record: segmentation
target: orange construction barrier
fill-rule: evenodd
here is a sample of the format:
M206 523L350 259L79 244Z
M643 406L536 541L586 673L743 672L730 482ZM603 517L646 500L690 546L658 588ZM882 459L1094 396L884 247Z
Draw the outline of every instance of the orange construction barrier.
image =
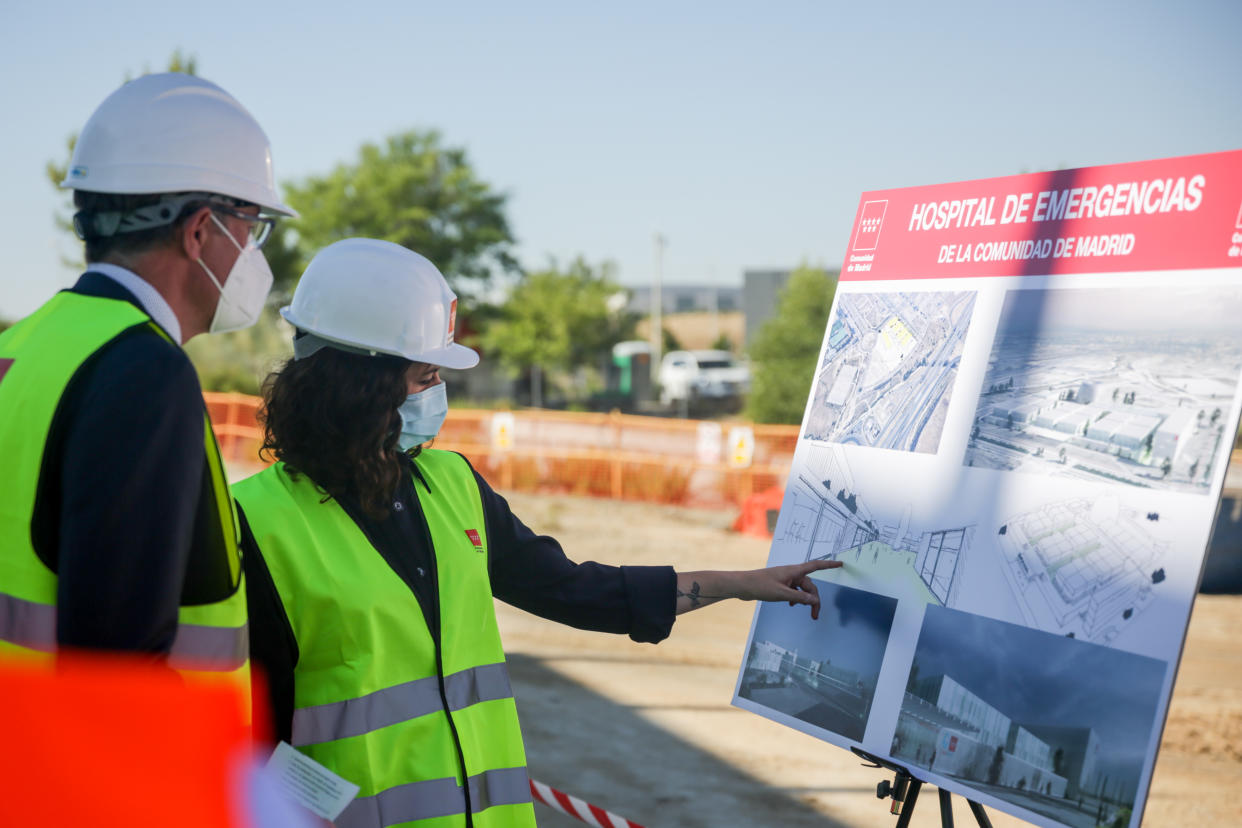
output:
M766 538L772 538L785 491L779 487L774 487L750 496L743 504L740 512L732 527L735 531L749 535Z
M452 408L434 447L461 452L497 489L571 494L704 507L740 507L752 494L784 485L797 441L798 426L714 422L619 414L532 410L513 412ZM257 454L263 436L256 420L261 399L238 394L210 393L204 394L225 459L238 475L263 466ZM743 457L730 450L731 434L740 427L751 436Z
M80 826L128 828L249 828L243 797L243 766L254 759L251 735L245 723L242 690L224 683L188 684L173 671L120 657L62 655L56 662L0 661L0 692L5 708L4 740L0 755L0 826Z

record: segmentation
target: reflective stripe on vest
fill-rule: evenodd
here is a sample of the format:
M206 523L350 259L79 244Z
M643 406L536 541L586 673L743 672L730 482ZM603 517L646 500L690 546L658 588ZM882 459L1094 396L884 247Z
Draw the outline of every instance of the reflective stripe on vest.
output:
M234 628L186 624L179 624L169 656L170 666L179 669L203 671L232 671L241 668L248 660L248 625ZM56 607L19 598L0 592L0 640L36 651L50 653L56 651Z
M0 639L27 648L43 652L53 652L56 648L56 607L49 605L26 600L0 592Z
M390 687L354 699L296 709L293 714L291 739L294 746L309 745L359 735L433 712L442 708L438 679L433 676ZM456 711L480 702L513 697L506 665L499 663L468 669L445 677L445 692L450 710Z
M8 488L0 504L0 649L18 654L54 653L56 646L56 611L57 577L34 552L31 530L42 462L53 420L66 387L91 356L122 334L143 329L169 339L141 310L128 302L61 292L30 316L0 334L0 358L8 367L0 382L0 456L5 457ZM226 567L233 592L217 601L179 608L177 631L168 663L184 673L223 672L249 686L247 617L237 541L237 524L219 451L204 407L205 489L200 509L210 500L210 513L220 517L208 527L195 526L216 541L196 540L212 559Z
M299 657L294 669L293 744L312 758L360 787L359 798L337 819L337 825L371 828L435 818L434 827L464 826L467 792L475 828L535 825L518 720L495 618L481 498L469 465L455 454L427 449L415 461L432 492L415 481L415 489L431 535L439 595L443 697L435 644L414 592L388 564L334 499L327 499L305 475L293 475L281 462L233 486L293 630Z
M453 777L404 784L387 789L376 795L355 799L334 822L337 828L380 828L412 821L455 815L461 812L464 799L460 786ZM486 771L468 778L472 812L476 814L494 806L527 804L531 802L529 778L525 767Z

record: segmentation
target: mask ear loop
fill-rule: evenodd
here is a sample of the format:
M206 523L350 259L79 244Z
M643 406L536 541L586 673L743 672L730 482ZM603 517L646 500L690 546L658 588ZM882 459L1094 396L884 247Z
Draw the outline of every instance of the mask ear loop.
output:
M214 212L210 212L209 215L211 219L221 231L224 236L226 236L239 251L239 257L245 252L245 248L241 247L229 232L227 228L223 223L219 221ZM203 269L207 274L223 298L224 293L224 287L200 256L195 260Z
M215 276L211 269L204 262L201 257L200 257L195 260L207 274L214 285L223 297L223 287L219 280Z

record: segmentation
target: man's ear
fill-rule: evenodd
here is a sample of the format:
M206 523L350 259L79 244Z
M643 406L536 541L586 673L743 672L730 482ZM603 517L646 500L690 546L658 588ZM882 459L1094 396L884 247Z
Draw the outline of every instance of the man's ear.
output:
M183 251L191 261L201 258L203 250L207 242L211 228L211 209L206 205L196 210L184 220L178 232L178 241Z

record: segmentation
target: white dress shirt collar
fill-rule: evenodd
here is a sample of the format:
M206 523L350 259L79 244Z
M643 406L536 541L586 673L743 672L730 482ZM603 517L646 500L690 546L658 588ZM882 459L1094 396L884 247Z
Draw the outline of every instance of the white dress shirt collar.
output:
M155 287L138 275L127 269L111 263L93 263L87 266L87 271L99 273L113 280L132 293L149 316L179 345L181 344L181 327L177 317L168 303Z

